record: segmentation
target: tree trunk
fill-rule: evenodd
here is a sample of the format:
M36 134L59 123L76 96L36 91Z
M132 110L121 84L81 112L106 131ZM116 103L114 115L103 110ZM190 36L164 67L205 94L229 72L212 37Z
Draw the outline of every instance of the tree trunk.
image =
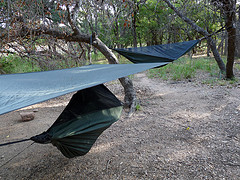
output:
M132 81L127 77L122 77L124 78L120 78L119 80L122 85L124 89L125 94L124 101L124 107L126 108L130 108L130 114L133 110L134 112L136 100L136 95L135 90L134 90ZM108 60L110 64L117 64L119 63L116 57L112 51L99 39L96 37L93 42L93 46L97 48Z
M177 10L169 0L162 0L173 10L174 10L177 15L184 21L190 25L191 25L192 28L202 35L207 37L207 40L213 53L215 59L218 65L218 66L222 73L224 73L226 72L226 68L224 63L221 58L217 50L216 45L212 38L211 38L209 33L207 31L200 27L190 19L182 14L181 12Z
M226 72L226 68L224 63L221 58L218 51L217 50L216 45L214 41L211 37L209 37L207 38L208 44L209 44L214 56L219 68L220 68L221 72L224 73Z
M226 72L226 77L227 79L231 79L234 78L233 67L234 63L235 51L236 31L236 28L234 27L235 13L235 9L236 1L227 1L226 5L224 6L225 10L226 18L226 24L228 35L228 53L227 57Z
M136 104L136 95L135 90L134 90L132 81L127 77L122 77L124 78L120 78L119 80L124 88L125 97L124 98L124 106L125 108L129 108L130 109L129 113L131 113L135 110Z
M226 68L226 77L227 79L231 79L234 78L233 67L234 63L235 51L235 44L236 30L235 28L231 28L228 32L228 52Z
M139 32L138 35L139 43L140 47L142 47L141 34Z
M210 47L208 43L207 46L207 57L210 57Z

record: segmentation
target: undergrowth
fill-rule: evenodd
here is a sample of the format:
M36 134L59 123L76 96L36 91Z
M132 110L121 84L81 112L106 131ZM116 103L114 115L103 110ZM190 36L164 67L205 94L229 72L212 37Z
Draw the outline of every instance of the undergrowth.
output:
M16 55L11 54L7 56L2 56L0 59L0 74L6 74L21 73L30 72L43 71L57 69L62 69L66 68L75 67L77 66L76 63L70 61L70 59L67 63L64 61L57 61L49 60L47 65L46 63L44 67L43 65L40 67L38 62L35 61L28 58L29 59L22 58ZM95 64L108 64L108 60L103 55L99 53L99 54L92 53L92 63ZM130 61L125 58L121 56L118 57L120 65L121 64L127 64L131 63ZM128 77L133 78L133 74ZM50 69L48 68L51 67Z
M40 71L40 69L38 65L35 64L37 63L31 62L28 60L26 60L17 56L11 55L7 55L9 56L3 57L0 60L0 67L3 72L9 74L16 73L20 73L31 72Z
M214 59L210 58L189 58L183 57L178 60L168 64L167 66L160 68L153 69L149 70L149 76L152 77L157 77L161 78L165 80L177 80L190 79L195 77L198 70L204 71L209 73L211 75L209 76L214 76L218 75L219 71L219 70L216 63Z
M187 79L192 79L196 77L199 72L207 73L206 79L201 79L201 82L204 84L225 86L226 85L230 86L236 84L239 80L236 78L229 80L228 81L224 80L224 77L220 72L216 62L214 58L203 57L199 58L192 58L183 57L178 60L168 64L169 65L159 68L157 68L149 70L148 75L151 79L152 77L159 78L160 78L164 80L170 80L179 81ZM240 65L238 64L234 64L234 70L236 71L240 71ZM224 63L226 63L226 58L223 58Z

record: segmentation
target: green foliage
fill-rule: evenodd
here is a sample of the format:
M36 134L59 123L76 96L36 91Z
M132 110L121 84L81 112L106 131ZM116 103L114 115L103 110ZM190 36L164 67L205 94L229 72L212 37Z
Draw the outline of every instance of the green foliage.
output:
M212 87L217 85L220 86L226 86L229 88L233 88L231 87L237 86L239 80L236 78L230 80L226 80L225 81L224 76L222 76L216 63L214 59L205 57L201 58L192 58L194 59L183 57L173 63L169 64L166 66L161 68L155 69L151 69L148 74L150 78L151 77L160 78L164 80L171 80L178 81L187 79L191 79L197 76L198 74L196 73L208 73L208 75L205 79L201 79L201 83L209 85ZM235 70L238 71L240 70L240 66L237 64L235 64ZM223 57L223 60L226 64L226 59L227 58Z
M194 77L195 75L196 70L195 69L192 65L191 61L188 61L184 59L177 61L173 63L171 63L164 67L150 70L149 73L150 73L150 77L159 77L165 80L172 79L172 80L176 80L189 79Z
M136 31L138 44L143 46L148 45L169 43L201 38L201 35L192 30L190 26L177 16L175 12L167 6L165 2L157 0L139 1L141 0L127 1L122 1L115 0L111 1L102 1L101 5L96 1L81 1L79 10L76 15L76 24L82 34L92 34L92 32L96 32L99 38L109 47L129 47L133 45L133 23L136 19ZM67 18L66 5L70 4L70 12L76 1L54 1L38 0L34 1L28 0L23 1L17 0L13 0L11 6L11 22L15 22L14 15L20 13L29 28L39 28L47 22L43 22L44 19L49 19L48 26L59 31L61 33L73 33ZM223 17L221 17L220 12L215 10L209 1L190 1L176 0L171 3L187 17L194 21L198 25L211 33L215 31L221 27L224 21ZM155 71L151 76L160 76L164 79L172 79L177 80L193 78L196 74L197 70L203 70L207 72L212 76L219 76L218 68L213 60L209 59L203 59L199 62L194 59L189 61L181 60ZM36 61L34 68L40 66L42 70L50 70L54 67L59 68L73 67L77 64L72 63L72 59L66 56L65 53L61 52L62 58L57 57L53 52L51 56L42 55L41 62L34 53L32 56ZM34 36L19 40L19 44L24 44L28 51L35 51L40 46L52 46L47 39L49 37L41 35L40 39L36 40ZM26 64L24 59L21 59L18 66L16 61L12 64L12 60L2 62L4 69L8 72L17 72L16 67ZM0 1L1 17L7 24L10 18L6 16L8 10L7 6L8 1ZM107 63L107 60L101 55L92 53L92 57L93 63ZM195 50L201 50L201 53L206 52L206 41L202 41ZM33 64L30 60L30 68L34 71ZM126 63L125 59L120 59L120 63ZM18 27L19 23L15 23L16 31ZM219 37L215 36L216 41L219 42ZM59 26L60 23L64 23L66 26ZM80 52L81 48L72 51ZM240 68L237 64L235 68ZM30 69L25 67L21 67L24 69ZM10 32L15 34L15 31Z
M236 86L237 86L237 85L239 81L237 78L235 78L231 80L227 80L221 79L215 77L211 77L213 78L206 79L202 81L202 83L208 85L213 88L213 87L217 85L220 86L227 86L228 88L232 88Z
M135 107L136 111L141 111L142 109L141 105L138 103L137 103Z
M230 84L235 84L239 82L240 81L236 78L232 78L234 79L228 80L229 85Z
M196 39L203 37L197 33L186 23L180 18L176 14L172 9L167 6L165 2L156 0L149 0L143 3L138 0L130 2L124 1L126 2L113 1L109 4L105 1L108 8L105 13L98 11L92 12L99 17L98 22L91 25L94 27L89 27L89 20L83 18L88 16L82 12L82 18L80 27L83 28L86 33L88 29L93 29L98 32L99 38L110 47L127 47L131 47L133 44L133 20L136 19L136 24L137 40L138 44L143 46L147 45L162 44L182 41ZM221 17L219 12L214 10L208 2L198 1L188 1L188 2L179 0L173 2L174 6L176 7L188 17L193 20L196 24L210 32L210 33L215 31L221 27L224 21ZM90 24L95 22L90 17L91 21Z
M29 72L40 71L40 68L33 62L29 62L29 60L21 59L20 57L12 55L8 55L7 57L2 57L0 60L0 64L3 71L9 74L16 73L22 73Z
M0 8L4 8L2 7L7 6L7 1L0 1Z

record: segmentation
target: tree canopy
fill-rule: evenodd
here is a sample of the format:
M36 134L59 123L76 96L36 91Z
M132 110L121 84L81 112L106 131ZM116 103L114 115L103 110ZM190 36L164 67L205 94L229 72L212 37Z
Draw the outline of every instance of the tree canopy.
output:
M235 26L237 34L239 30L239 8L236 0L198 0L194 1L184 0L176 0L172 1L168 0L96 0L70 0L72 1L58 0L54 1L50 0L0 0L0 26L1 30L0 35L1 40L0 45L1 56L6 56L6 54L12 54L28 60L41 67L41 69L52 69L84 65L91 62L91 51L95 52L99 51L108 59L110 63L118 63L117 58L110 52L108 48L142 46L169 43L203 38L206 37L207 41L203 41L198 47L199 52L203 52L207 53L211 50L222 72L228 71L226 76L230 78L234 76L231 68L233 65L235 52L233 51L235 43L240 42L234 32ZM221 59L219 52L228 54L228 58L227 69ZM225 26L223 30L217 34L213 33ZM237 47L236 52L240 52Z

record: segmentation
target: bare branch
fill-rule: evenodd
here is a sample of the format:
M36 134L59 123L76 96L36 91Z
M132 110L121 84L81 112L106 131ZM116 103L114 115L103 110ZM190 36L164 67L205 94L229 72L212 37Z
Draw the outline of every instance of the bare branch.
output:
M69 23L75 35L81 34L80 33L76 25L72 20L71 17L71 13L69 8L69 4L68 3L67 8L68 15L67 18ZM74 5L77 6L77 5L78 4Z

